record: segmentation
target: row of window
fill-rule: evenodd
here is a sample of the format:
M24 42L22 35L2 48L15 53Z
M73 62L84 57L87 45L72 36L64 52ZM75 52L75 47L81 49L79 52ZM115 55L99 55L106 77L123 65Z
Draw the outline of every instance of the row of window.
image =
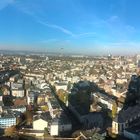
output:
M0 124L0 126L10 126L15 124L16 123L12 123L8 124Z
M7 128L11 126L16 125L16 122L14 122L10 123L0 124L0 128Z
M1 122L0 124L5 124L6 123L7 124L17 122L15 121L10 121L6 122Z
M8 120L3 120L1 121L0 122L0 123L7 122L5 123L11 122L15 122L15 120L11 120L7 121Z

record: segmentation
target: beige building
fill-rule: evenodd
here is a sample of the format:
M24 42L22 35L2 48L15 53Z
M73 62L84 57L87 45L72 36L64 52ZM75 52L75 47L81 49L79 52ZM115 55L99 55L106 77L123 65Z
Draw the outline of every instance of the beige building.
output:
M12 89L12 95L15 97L24 97L25 93L26 92L22 89Z
M33 121L33 129L36 130L43 130L48 127L48 123L47 120L41 119L43 118L38 118L38 119Z

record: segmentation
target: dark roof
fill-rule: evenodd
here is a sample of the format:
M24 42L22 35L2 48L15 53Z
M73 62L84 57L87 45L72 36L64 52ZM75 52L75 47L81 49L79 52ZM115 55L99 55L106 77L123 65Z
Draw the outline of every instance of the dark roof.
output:
M1 118L0 119L1 119L14 118L15 118L14 114L8 113L3 113L2 115L1 113Z
M0 140L12 140L14 139L9 137L3 136L2 137L1 135Z
M38 115L34 117L34 121L39 120L37 119L42 119L46 121L50 121L52 119L49 112L44 112L46 113L42 113L41 115Z
M114 120L115 121L121 123L123 123L131 119L131 118L135 118L133 117L138 116L139 113L140 115L140 105L136 105L132 107L129 107L125 110L121 110Z
M59 119L60 124L70 124L71 122L67 115L63 112L62 112L60 116L60 121Z
M133 126L133 127L125 129L125 131L128 131L129 132L140 136L140 125L136 125L138 126Z

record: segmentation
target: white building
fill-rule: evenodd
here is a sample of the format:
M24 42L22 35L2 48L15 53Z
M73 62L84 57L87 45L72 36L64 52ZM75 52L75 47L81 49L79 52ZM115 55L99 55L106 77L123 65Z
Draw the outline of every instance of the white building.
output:
M25 91L22 89L12 89L12 95L15 97L24 97L25 95Z
M59 83L55 84L56 91L61 90L59 89L63 89L65 92L67 89L67 84L65 83Z
M106 105L108 109L112 110L113 102L114 102L111 98L107 97L109 96L102 93L96 92L98 93L93 93L93 96L98 99L98 102L102 102L101 103Z
M24 76L27 77L33 77L40 78L44 78L44 75L42 74L30 73L28 73Z
M27 68L27 66L26 65L18 67L23 70L26 70Z
M43 90L44 89L50 89L49 85L46 83L42 83L37 86L38 88Z
M19 76L19 74L17 74L15 75L11 77L10 77L9 81L10 79L10 82L14 82L18 80Z
M44 112L46 113L43 113L39 115L34 116L33 119L33 130L42 131L44 131L46 127L49 131L49 123L50 123L52 118L51 117L49 112Z
M16 117L12 114L3 114L0 118L0 128L4 128L2 129L10 127L14 125L16 125Z
M56 121L51 124L50 129L50 135L53 136L58 136L59 134L59 124L57 119Z

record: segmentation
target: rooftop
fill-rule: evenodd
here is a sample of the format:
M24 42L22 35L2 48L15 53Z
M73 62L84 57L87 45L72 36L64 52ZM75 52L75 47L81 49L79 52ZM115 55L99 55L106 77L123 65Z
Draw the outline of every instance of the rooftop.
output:
M46 113L42 113L41 115L38 115L34 117L34 121L39 120L37 119L42 119L46 121L50 121L52 119L49 112L44 112Z
M131 107L130 107L125 110L121 110L115 119L115 121L119 122L120 123L126 122L127 121L139 115L140 113L140 105L136 105Z
M14 114L8 113L5 113L1 114L1 115L0 119L13 118L15 118Z
M139 135L140 135L140 125L137 125L130 128L127 128L126 131L127 131L134 134Z

